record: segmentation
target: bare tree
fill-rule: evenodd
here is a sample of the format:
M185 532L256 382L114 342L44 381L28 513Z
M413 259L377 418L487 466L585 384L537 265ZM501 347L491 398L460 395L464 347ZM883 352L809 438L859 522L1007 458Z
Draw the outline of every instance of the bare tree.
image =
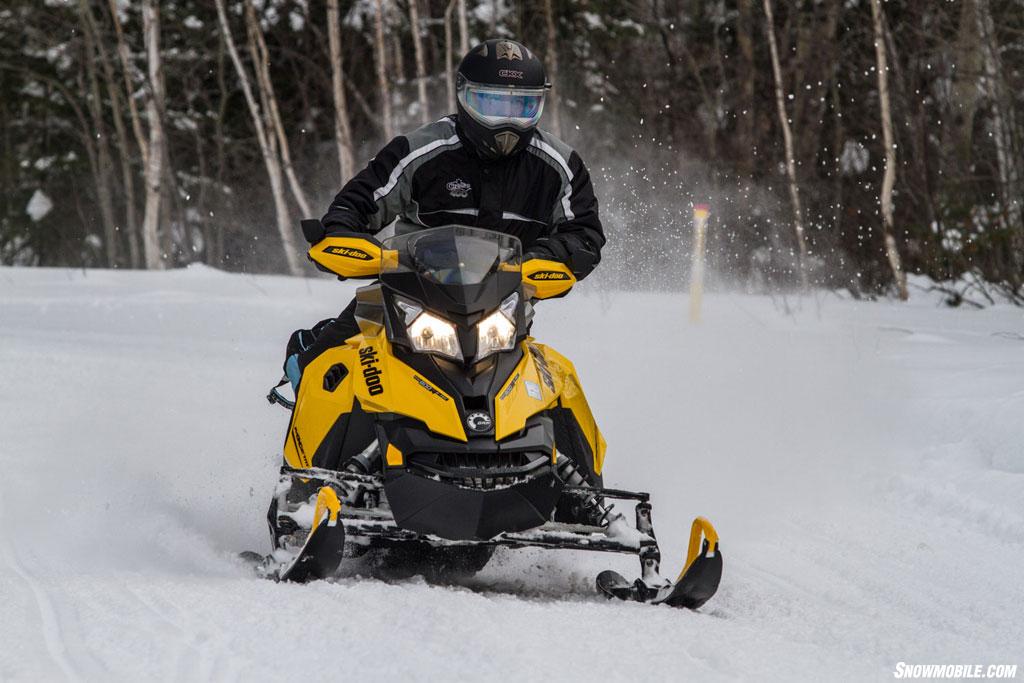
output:
M150 269L161 269L166 266L160 247L159 230L161 211L161 185L164 174L164 154L165 144L162 118L164 97L164 78L161 60L160 39L160 20L159 7L155 0L144 0L142 10L147 62L149 92L146 102L146 117L149 130L148 153L145 172L146 196L143 226L143 243L146 266Z
M335 137L338 153L341 182L343 185L354 173L354 163L351 132L346 98L344 88L344 74L341 48L339 0L327 0L327 11L328 33L331 63L332 88L335 112Z
M84 42L84 63L88 85L88 95L86 99L94 130L97 161L94 177L103 228L106 263L107 267L114 268L118 266L118 234L113 205L113 193L111 173L113 165L98 74L96 46L98 41L91 15L91 10L85 0L79 0L78 10L83 30Z
M452 30L452 13L457 0L450 0L445 10L444 17L445 59L445 66L447 93L447 113L453 113L456 109L456 93L452 62L453 39Z
M775 37L774 21L771 0L763 0L766 17L766 31L769 43L775 86L775 96L779 120L783 135L786 160L786 169L790 194L794 215L794 227L798 250L798 260L802 287L808 289L807 259L807 251L802 211L796 174L796 166L793 148L793 139L789 119L786 111L781 69Z
M467 13L466 6L466 0L457 0L460 41L460 56L465 55L469 50L469 34Z
M121 64L127 102L129 109L133 132L140 150L140 155L144 165L148 165L148 147L141 123L141 118L135 101L134 94L135 89L132 84L132 72L130 54L118 13L117 0L109 0L109 7L115 29L119 57Z
M1022 223L1021 186L1021 170L1019 166L1019 155L1015 153L1012 132L1015 126L1012 100L1007 96L1002 65L997 47L993 17L988 0L974 0L977 29L980 39L981 58L984 77L981 81L985 94L990 104L999 183L1002 214L1000 221L1011 234L1011 258L1014 263L1014 271L1019 274L1024 270L1024 227Z
M888 70L882 12L879 0L871 0L873 19L873 33L875 46L881 120L885 150L885 165L880 200L883 222L883 232L887 258L898 289L899 296L903 301L908 298L907 283L894 233L893 208L893 193L896 171L896 151L893 130L888 79Z
M418 4L418 0L409 0L409 8L415 60L417 87L421 122L425 124L429 121L430 115L427 96L425 60L422 42L420 18Z
M101 33L91 8L85 14L89 29L96 38L96 49L110 104L116 137L122 176L122 187L124 192L125 224L129 254L128 265L133 268L141 267L141 247L139 243L135 199L135 180L131 166L131 152L124 120L121 93L118 87L112 64L105 45L105 38Z
M145 204L142 227L142 261L147 268L161 268L163 263L159 247L160 187L159 180L162 173L162 157L155 161L151 158L150 149L153 138L163 147L162 127L156 107L152 107L155 116L149 119L150 104L153 99L152 84L146 97L147 105L147 121L150 126L150 140L146 137L134 95L135 89L132 83L132 68L129 48L122 27L116 0L109 0L110 12L115 29L119 57L133 133L140 152L144 170ZM143 8L144 19L155 10L153 4L147 1ZM155 136L152 128L154 119L158 128ZM145 30L144 22L148 55L149 35ZM156 57L159 62L159 46L157 42ZM152 36L158 39L158 29ZM151 179L155 179L156 185L151 184Z
M278 229L290 272L294 275L300 275L301 271L296 242L294 238L285 193L280 160L278 156L276 141L273 131L268 132L263 116L252 92L247 71L242 63L229 25L224 6L224 0L215 0L222 36L236 70L243 93L257 137L267 172L273 198Z
M252 0L245 0L245 13L249 46L255 65L256 78L269 134L275 135L283 169L294 197L304 217L311 217L311 208L301 184L296 175L292 161L289 142L285 131L271 77L269 65L269 53Z
M548 95L548 109L550 116L551 132L557 137L562 137L562 131L560 117L560 110L559 92L557 88L559 77L556 28L552 4L552 0L544 0L544 10L546 26L546 65L552 87L551 91Z
M753 0L737 0L738 12L736 37L740 54L739 76L740 80L741 110L738 114L737 123L737 139L740 158L739 170L742 175L749 177L753 175L755 168L755 113L756 91L755 87L756 69L754 42Z
M381 117L383 121L383 130L385 138L389 141L393 136L391 102L391 93L387 77L386 48L384 25L385 20L384 13L383 0L376 0L375 29L376 61L379 94L381 99Z

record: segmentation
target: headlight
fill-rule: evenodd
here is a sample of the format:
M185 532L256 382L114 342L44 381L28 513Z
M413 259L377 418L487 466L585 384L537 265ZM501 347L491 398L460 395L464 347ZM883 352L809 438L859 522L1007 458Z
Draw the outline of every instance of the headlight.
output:
M414 350L421 352L433 352L458 360L462 360L462 353L455 327L450 323L427 312L421 312L407 328L407 333Z
M494 352L509 350L513 348L516 336L515 313L518 302L518 294L514 293L501 304L498 310L477 324L478 335L476 360L480 360Z

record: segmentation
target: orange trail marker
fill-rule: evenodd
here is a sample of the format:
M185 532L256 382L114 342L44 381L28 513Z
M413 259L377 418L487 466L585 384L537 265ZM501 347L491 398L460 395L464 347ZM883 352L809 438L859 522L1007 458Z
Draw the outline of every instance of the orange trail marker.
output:
M693 218L695 235L692 256L690 291L690 307L689 314L691 323L698 323L701 318L701 313L704 281L705 237L710 210L708 204L695 204L693 210Z

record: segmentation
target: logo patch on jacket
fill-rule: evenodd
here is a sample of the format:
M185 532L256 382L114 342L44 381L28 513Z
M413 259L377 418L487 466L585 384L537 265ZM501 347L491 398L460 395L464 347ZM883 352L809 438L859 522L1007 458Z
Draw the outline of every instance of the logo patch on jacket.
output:
M471 190L471 185L460 178L459 178L447 183L446 188L453 198L464 198L468 197Z

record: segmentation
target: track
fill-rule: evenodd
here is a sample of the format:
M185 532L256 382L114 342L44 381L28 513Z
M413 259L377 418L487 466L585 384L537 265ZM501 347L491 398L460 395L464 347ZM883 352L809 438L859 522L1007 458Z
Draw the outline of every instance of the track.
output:
M607 554L501 549L485 572L464 584L437 586L418 580L389 583L360 577L351 567L336 582L296 587L257 580L233 557L238 550L265 547L264 503L276 479L276 452L287 416L261 398L278 369L287 333L342 308L351 290L333 281L227 275L204 269L165 273L0 269L0 483L0 681L277 680L342 672L362 678L542 678L554 680L889 679L897 662L1024 663L1020 568L1024 563L1024 340L1020 310L950 311L918 298L907 305L855 303L824 295L788 316L763 297L710 295L702 327L685 325L685 297L581 291L538 307L537 336L574 359L609 443L607 484L651 492L666 572L682 564L691 517L704 513L718 528L728 563L720 592L698 613L605 601L594 594L593 577L606 567L634 576L635 559Z

